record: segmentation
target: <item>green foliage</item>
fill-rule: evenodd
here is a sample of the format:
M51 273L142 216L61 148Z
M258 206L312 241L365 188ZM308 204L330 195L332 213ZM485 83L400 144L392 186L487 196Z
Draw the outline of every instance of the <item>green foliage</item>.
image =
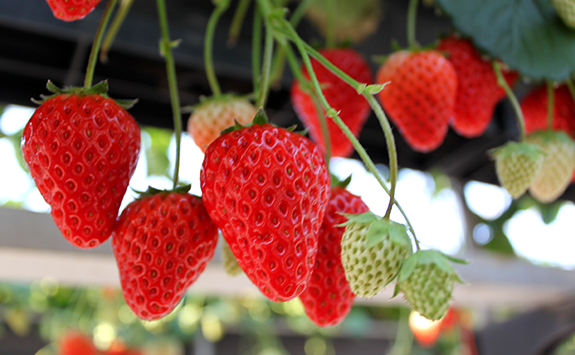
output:
M167 155L167 151L169 146L172 135L172 132L168 130L151 127L146 127L141 129L148 134L150 138L150 144L143 144L146 150L146 159L148 171L148 175L156 175L169 177L168 169L169 169L170 162Z

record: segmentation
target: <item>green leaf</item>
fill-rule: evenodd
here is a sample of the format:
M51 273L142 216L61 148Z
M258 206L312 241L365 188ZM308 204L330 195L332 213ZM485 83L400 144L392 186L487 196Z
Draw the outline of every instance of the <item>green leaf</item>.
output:
M152 127L146 127L142 129L150 136L151 143L148 147L146 144L146 154L148 171L148 175L161 175L169 177L168 171L170 163L167 153L171 138L172 132L164 129L160 129Z
M556 13L549 0L437 0L443 10L453 18L453 24L463 35L472 37L477 47L485 51L495 58L499 58L512 68L533 79L549 79L557 81L562 81L575 71L575 32L564 25Z

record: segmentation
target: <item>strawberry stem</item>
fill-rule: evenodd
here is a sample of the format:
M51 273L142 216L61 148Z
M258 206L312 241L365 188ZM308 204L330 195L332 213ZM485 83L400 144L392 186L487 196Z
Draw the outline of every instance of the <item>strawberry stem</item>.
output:
M419 47L419 45L416 39L416 20L417 16L418 0L410 0L408 9L407 28L407 33L408 47L411 49L415 49Z
M229 0L221 0L217 2L216 6L209 19L205 35L204 52L205 69L210 87L214 96L218 96L221 95L221 90L214 70L212 53L213 51L213 41L216 27L220 17L226 11L229 6Z
M575 104L575 86L572 79L567 79L566 84L570 92L573 101Z
M548 130L552 130L553 125L554 111L554 90L553 83L551 80L547 80L546 85L547 83L548 106L547 104L548 126Z
M261 68L261 64L260 60L261 56L262 28L262 21L260 12L258 6L255 6L253 23L252 40L252 59L253 91L255 97L259 97L259 75Z
M231 45L235 45L239 36L241 32L241 28L243 24L247 11L252 0L240 0L236 8L232 22L230 26L228 44Z
M273 55L274 41L274 37L271 24L267 18L265 18L266 31L264 49L263 63L262 68L258 95L258 99L256 105L257 108L264 108L269 90L269 85L271 70L271 66Z
M313 3L313 2L317 0L303 0L294 11L292 15L290 17L290 22L293 27L296 28L299 23L303 18L303 17L309 8Z
M329 172L329 166L331 158L331 150L332 152L331 144L331 140L329 134L328 125L325 112L323 110L321 104L318 99L317 96L312 93L312 99L316 108L317 113L318 117L321 127L324 141L325 149L325 158L327 166Z
M100 22L96 32L88 62L84 84L84 89L89 89L92 85L95 68L97 61L98 55L101 45L103 36L111 15L116 4L118 0L109 0L107 4Z
M503 88L512 104L516 114L521 136L520 135L521 141L524 141L526 134L525 128L524 117L519 103L516 97L503 76L501 70L500 65L497 61L493 61L493 66L495 73L497 77L497 82L500 87Z
M327 5L327 16L328 24L326 36L326 48L334 48L336 44L336 18L335 20L336 14L334 0L325 0Z
M176 155L175 168L173 180L173 188L177 188L179 177L180 158L181 150L181 135L182 131L180 105L174 59L172 53L172 48L173 44L170 39L166 7L164 0L157 0L157 5L161 34L160 49L165 58L168 82L173 116L176 144Z
M118 11L115 16L106 35L103 40L102 46L100 52L100 61L107 62L108 58L107 56L110 49L120 28L124 21L134 1L135 0L121 0L120 2Z

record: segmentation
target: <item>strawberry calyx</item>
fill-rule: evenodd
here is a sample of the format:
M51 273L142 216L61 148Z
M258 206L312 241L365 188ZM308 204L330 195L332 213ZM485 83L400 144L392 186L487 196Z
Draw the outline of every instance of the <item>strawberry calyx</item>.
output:
M234 119L235 124L221 131L220 134L223 134L231 132L236 131L252 126L257 125L261 125L270 124L267 116L263 108L260 108L254 117L251 123L244 125L240 124L237 120ZM307 131L306 129L302 132L295 132L296 125L295 125L285 129L289 132L298 133L304 135ZM272 126L277 127L273 123Z
M88 88L80 87L70 87L60 88L53 83L52 81L48 80L46 87L48 91L52 93L51 95L40 95L41 99L39 100L32 98L31 101L39 105L50 99L63 94L84 96L95 95L99 95L106 98L111 98L107 95L108 89L108 84L107 80L102 81ZM138 101L138 99L131 100L113 99L118 105L125 109L129 109L135 105Z
M146 197L150 197L157 194L164 194L166 195L172 193L184 194L188 193L191 188L191 184L186 184L188 185L182 185L170 190L163 190L157 189L149 185L147 191L140 191L133 189L132 190L138 194L137 201Z
M504 145L500 147L489 150L489 154L494 158L504 159L514 154L519 154L527 157L535 163L538 159L546 154L538 145L533 143L519 142L509 142Z
M331 186L334 187L347 188L347 187L351 181L352 177L352 174L351 174L346 178L344 180L340 180L338 177L332 174L330 174L331 182Z
M243 100L241 99L250 100L253 98L253 94L245 95L240 95L229 93L225 94L216 95L208 96L200 96L200 102L194 105L190 105L182 107L181 110L182 113L191 113L196 110L208 104L216 102L227 102L235 100Z
M550 142L562 144L575 144L572 139L567 133L563 131L553 130L548 129L548 130L539 131L529 134L528 137L536 137L540 141L544 143L550 143Z
M340 213L347 218L347 221L337 226L340 227L355 223L370 224L367 234L366 248L370 248L376 245L383 240L388 238L398 245L408 248L411 255L412 249L411 241L408 235L406 226L376 215L370 211L360 214L350 214Z

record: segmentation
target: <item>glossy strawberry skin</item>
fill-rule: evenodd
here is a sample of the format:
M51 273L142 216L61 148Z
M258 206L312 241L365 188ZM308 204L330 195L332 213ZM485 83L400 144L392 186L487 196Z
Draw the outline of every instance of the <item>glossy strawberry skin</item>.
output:
M521 108L524 116L526 133L528 134L539 130L543 130L547 129L548 123L548 115L547 110L548 100L547 87L544 85L536 88L527 94L521 101ZM554 89L554 106L553 129L564 131L575 139L575 103L566 85L562 85Z
M360 214L369 210L361 198L350 193L342 187L332 187L330 199L319 234L319 249L312 276L305 290L300 296L307 315L317 326L331 326L339 324L347 315L352 307L355 297L348 284L341 261L341 239L346 227L337 227L348 220L339 213Z
M401 51L392 54L380 68L377 74L377 83L381 84L391 82L379 94L380 101L393 122L412 149L421 152L428 152L434 150L443 142L448 129L449 121L453 115L457 90L457 76L451 63L437 51L427 51L413 52Z
M118 266L124 298L134 313L140 318L146 320L158 319L170 313L176 306L189 286L200 276L213 256L217 242L217 227L210 219L200 198L187 193L171 192L160 192L134 201L127 206L119 218L112 240L112 245Z
M447 58L457 73L458 82L454 116L450 123L453 128L458 134L470 138L482 135L490 124L496 103L505 97L505 92L497 83L497 79L490 60L483 59L470 40L451 36L441 39L437 50L447 53ZM517 72L509 71L504 71L503 75L510 86L514 85L518 77Z
M340 112L340 117L357 138L371 111L368 103L363 96L358 94L356 90L337 77L313 58L312 66L321 85L323 93L331 107ZM325 144L320 122L317 113L316 105L310 95L302 90L296 79L291 86L291 99L295 110L298 116L309 130L310 138L325 150ZM372 84L372 71L360 54L351 49L324 49L319 52L327 59L358 82L368 84ZM353 151L353 147L343 133L330 118L326 117L331 144L332 156L348 157ZM307 70L302 66L304 77L310 79Z
M51 9L55 17L61 20L66 21L73 21L82 19L90 13L98 4L102 0L46 0Z
M222 232L240 266L255 285L272 301L281 302L293 299L303 291L312 273L318 249L318 234L329 198L329 176L325 162L319 148L303 136L268 124L256 125L223 134L208 147L200 175L203 201L210 216Z
M140 131L136 122L130 114L111 99L98 95L79 95L61 94L49 99L38 107L24 129L22 141L22 151L36 185L45 200L51 207L52 217L65 238L72 244L80 248L95 248L110 237L121 202L137 164L140 148Z

